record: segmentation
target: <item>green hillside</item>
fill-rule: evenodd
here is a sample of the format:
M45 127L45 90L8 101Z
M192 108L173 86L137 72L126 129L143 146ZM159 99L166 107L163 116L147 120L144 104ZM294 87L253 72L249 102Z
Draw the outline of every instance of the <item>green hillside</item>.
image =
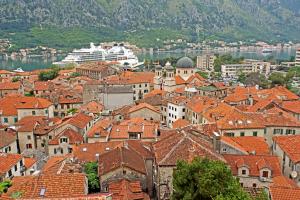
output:
M41 44L61 48L81 46L92 41L97 42L112 40L127 40L135 43L142 47L154 46L158 47L162 45L162 40L167 39L183 38L193 41L200 41L204 39L221 39L230 41L255 39L269 41L299 41L300 29L300 1L295 0L172 0L58 0L1 0L0 5L0 36L11 39L17 48Z

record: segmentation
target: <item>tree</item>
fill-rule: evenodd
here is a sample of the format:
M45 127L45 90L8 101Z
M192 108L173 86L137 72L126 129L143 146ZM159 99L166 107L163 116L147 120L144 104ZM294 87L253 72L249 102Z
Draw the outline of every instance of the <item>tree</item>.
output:
M45 81L52 80L58 76L59 74L59 70L61 70L57 67L52 67L51 70L47 71L44 71L40 72L39 76L39 80L41 81Z
M80 75L80 73L76 72L72 72L74 73L71 73L70 77L74 78L75 77L79 77Z
M241 83L245 84L246 80L246 74L244 72L240 72L238 76L238 77L237 81Z
M0 197L2 193L6 193L9 187L11 187L12 184L11 181L2 181L4 182L0 182Z
M21 80L21 78L17 76L16 76L12 78L12 82L17 82Z
M196 158L190 163L183 161L177 161L177 167L173 174L173 185L174 189L172 199L196 200L200 199L205 200L219 199L220 200L230 199L239 200L251 200L250 195L243 190L238 181L232 174L230 170L223 162L219 161L215 161L207 159Z
M98 166L97 162L88 162L90 163L86 163L84 167L84 170L87 176L88 180L88 185L89 193L96 193L100 191L100 186L98 174Z
M202 77L206 79L208 79L209 75L207 72L200 71L196 72Z
M269 79L271 82L272 86L279 85L280 85L284 86L286 83L286 78L283 74L278 72L275 72L271 74L269 78Z

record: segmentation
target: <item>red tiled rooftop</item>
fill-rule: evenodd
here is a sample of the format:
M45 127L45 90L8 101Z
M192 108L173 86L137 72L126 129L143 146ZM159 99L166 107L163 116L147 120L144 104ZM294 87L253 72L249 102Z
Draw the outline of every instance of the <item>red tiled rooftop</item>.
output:
M295 188L277 187L272 187L272 185L269 189L270 195L272 200L300 200L300 188Z
M177 129L177 128L181 128L187 126L191 124L190 122L184 119L179 119L173 122L175 123L172 124L172 128Z
M4 174L8 171L22 159L22 155L18 154L14 154L0 153L0 176Z
M16 133L15 133L11 131L4 131L0 130L0 148L2 148L9 145L14 142L15 142L17 138Z
M273 140L286 154L293 162L293 163L297 163L300 162L300 148L299 150L300 142L300 135L289 135L287 136L277 136L273 137Z
M19 82L3 82L5 83L0 83L0 90L16 90L20 89L21 85L21 83Z
M257 156L258 155L269 155L270 153L269 147L267 143L265 142L264 138L251 136L239 137L229 137L223 136L222 138L221 136L221 141L235 148L239 149L239 150L249 154L255 152Z
M267 168L269 168L272 172L271 177L281 176L281 169L278 157L277 156L265 155L237 155L225 154L223 155L230 167L233 174L234 175L238 175L238 168L243 166L247 166L249 169L249 176L258 177L260 176L260 169Z
M84 140L82 135L79 133L70 128L67 128L59 134L55 136L52 140L49 141L49 145L58 145L59 143L60 138L63 137L68 138L68 143L72 145L79 144L83 143Z

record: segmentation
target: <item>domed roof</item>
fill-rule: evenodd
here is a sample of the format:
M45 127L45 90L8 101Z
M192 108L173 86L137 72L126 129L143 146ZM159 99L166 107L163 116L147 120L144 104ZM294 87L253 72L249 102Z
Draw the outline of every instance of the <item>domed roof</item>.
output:
M177 68L194 68L194 62L188 57L184 57L180 58L177 62L177 65L176 63Z
M158 64L158 65L155 66L155 69L160 70L162 69L162 66Z
M172 67L170 62L168 62L166 63L164 68L167 70L174 70L174 68Z

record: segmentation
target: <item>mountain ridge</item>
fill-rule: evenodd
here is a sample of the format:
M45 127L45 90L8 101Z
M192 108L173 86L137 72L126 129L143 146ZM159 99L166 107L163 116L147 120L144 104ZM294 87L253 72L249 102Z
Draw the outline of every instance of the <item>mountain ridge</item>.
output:
M194 41L212 38L212 39L241 40L251 39L277 41L299 40L300 30L300 1L294 0L181 0L71 0L2 0L0 3L0 28L4 36L8 32L17 32L17 31L29 33L33 27L38 27L47 29L48 27L67 30L74 29L89 29L100 33L106 29L113 33L120 36L120 40L128 37L127 33L139 32L145 32L153 30L164 29L173 31L185 36L189 39Z

